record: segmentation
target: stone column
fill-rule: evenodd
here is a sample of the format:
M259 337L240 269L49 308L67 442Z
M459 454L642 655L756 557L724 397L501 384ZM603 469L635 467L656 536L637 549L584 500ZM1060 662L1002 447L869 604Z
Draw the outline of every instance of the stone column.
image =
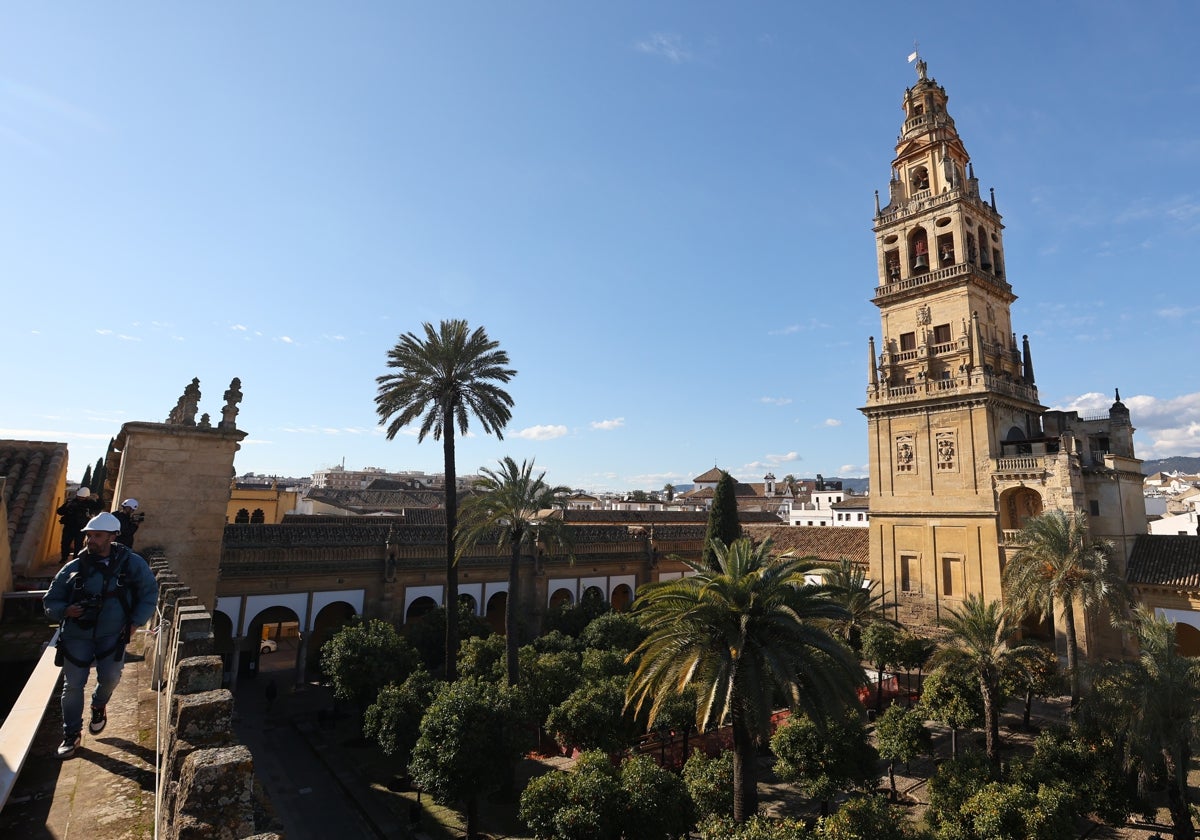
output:
M244 637L237 636L233 636L232 641L231 666L231 671L229 691L235 694L240 666L240 660L241 646Z
M298 634L298 643L295 664L295 681L297 685L303 684L306 680L306 675L307 647L311 631Z

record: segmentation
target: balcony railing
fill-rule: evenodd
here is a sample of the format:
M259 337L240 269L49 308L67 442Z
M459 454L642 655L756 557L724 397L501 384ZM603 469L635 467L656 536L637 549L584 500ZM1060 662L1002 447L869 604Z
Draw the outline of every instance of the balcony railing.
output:
M1043 456L1025 455L1026 456L1004 457L997 459L997 473L1004 473L1018 472L1022 473L1044 471L1045 467L1045 460Z

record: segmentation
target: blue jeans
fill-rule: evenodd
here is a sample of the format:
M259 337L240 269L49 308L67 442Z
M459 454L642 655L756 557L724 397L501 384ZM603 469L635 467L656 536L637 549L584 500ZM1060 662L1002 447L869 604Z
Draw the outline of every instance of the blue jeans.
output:
M61 699L64 735L78 734L82 731L83 701L84 690L94 661L96 668L97 682L91 701L93 706L106 706L121 677L123 666L123 649L119 660L114 659L117 636L110 636L93 639L72 639L61 642L65 654L63 664L63 685ZM67 656L88 664L84 666L76 665ZM97 661L95 654L108 650L107 654Z

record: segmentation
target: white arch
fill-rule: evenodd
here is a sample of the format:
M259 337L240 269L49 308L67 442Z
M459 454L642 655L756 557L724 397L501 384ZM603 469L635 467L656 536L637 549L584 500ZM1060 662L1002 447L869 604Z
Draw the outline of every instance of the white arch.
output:
M571 604L577 604L579 600L579 590L578 586L579 582L577 578L561 578L549 581L547 589L547 606L551 605L554 595L559 591L565 590L571 595Z
M360 589L356 590L341 590L317 592L312 592L311 603L311 613L303 624L306 633L313 629L317 615L328 605L339 602L344 602L353 608L359 617L363 617L363 608L365 597L365 590Z
M297 615L300 625L304 627L307 623L308 592L304 592L247 596L245 600L246 609L237 636L245 636L251 621L265 610L276 606L288 608Z
M482 599L483 587L483 583L472 583L464 584L460 583L459 588L459 595L460 599L464 595L469 595L475 600L475 613L477 616L482 615L482 608L483 604Z
M1157 616L1165 618L1175 624L1184 624L1200 631L1200 611L1182 610L1160 608L1156 608L1155 612Z
M441 585L428 585L430 586L408 587L405 591L405 599L403 615L407 618L408 613L413 602L421 598L429 598L439 605L443 605L443 591L444 587Z
M235 637L240 635L240 625L242 618L241 614L242 600L242 596L220 596L217 598L216 611L224 614L230 619L232 632Z

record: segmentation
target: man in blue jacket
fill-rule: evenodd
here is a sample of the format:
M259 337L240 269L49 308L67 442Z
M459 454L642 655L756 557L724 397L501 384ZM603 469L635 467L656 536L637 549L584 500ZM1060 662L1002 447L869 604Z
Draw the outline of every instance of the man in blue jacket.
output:
M44 606L50 618L61 621L58 647L64 678L61 700L64 738L57 750L58 758L72 757L81 740L84 691L93 662L96 666L97 684L92 696L92 713L88 731L98 735L106 725L106 705L121 677L125 647L134 628L144 625L155 613L158 586L144 558L116 541L122 525L114 515L106 512L96 515L84 526L85 548L59 571L44 598Z

